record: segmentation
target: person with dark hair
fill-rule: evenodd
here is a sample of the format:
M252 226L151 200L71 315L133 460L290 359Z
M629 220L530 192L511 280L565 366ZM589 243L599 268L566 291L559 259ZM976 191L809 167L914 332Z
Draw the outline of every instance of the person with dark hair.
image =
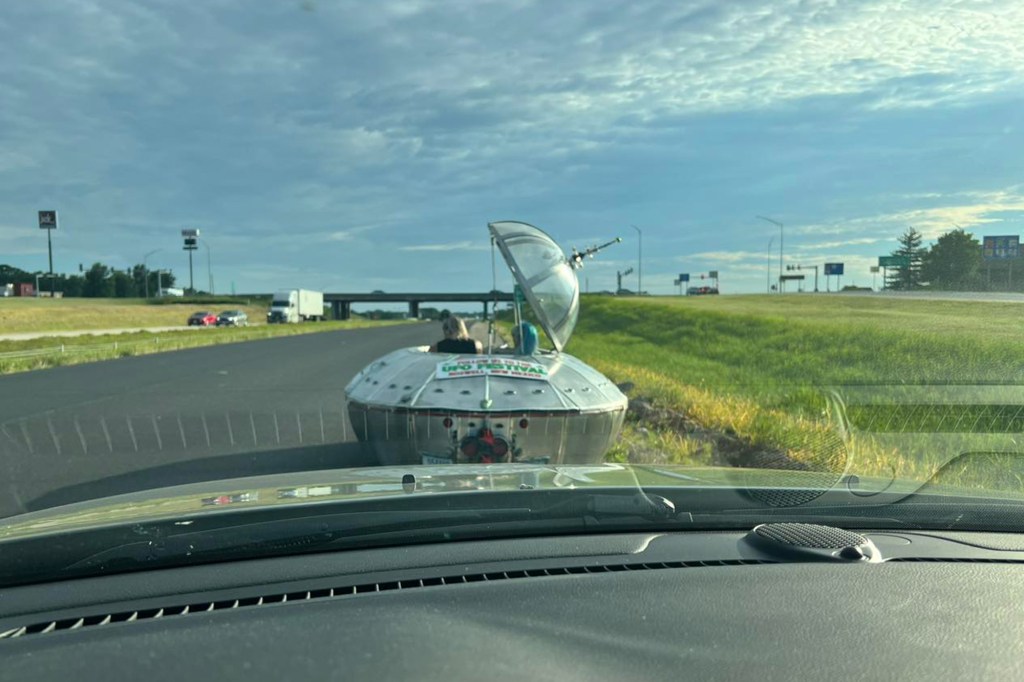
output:
M439 353L472 354L483 354L483 347L481 342L470 338L464 321L457 316L451 315L443 320L442 327L444 338L430 347L429 351Z

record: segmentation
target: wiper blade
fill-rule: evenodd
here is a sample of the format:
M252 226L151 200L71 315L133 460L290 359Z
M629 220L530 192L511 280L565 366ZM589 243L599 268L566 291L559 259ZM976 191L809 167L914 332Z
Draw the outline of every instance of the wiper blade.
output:
M652 521L672 520L685 515L689 519L689 513L677 511L674 502L662 496L641 491L636 491L629 495L615 494L602 494L598 493L579 495L577 498L558 503L542 511L549 519L563 513L567 516L590 517L599 521L627 517L634 517Z

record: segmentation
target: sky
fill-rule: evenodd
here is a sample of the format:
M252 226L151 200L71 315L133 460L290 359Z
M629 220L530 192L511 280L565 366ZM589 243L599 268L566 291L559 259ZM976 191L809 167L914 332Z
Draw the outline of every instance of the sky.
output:
M673 294L676 275L719 271L722 292L761 292L778 273L780 237L786 266L844 262L843 284L871 285L870 266L896 247L896 236L912 225L930 240L958 225L977 234L1020 234L1024 221L1024 2L1008 1L881 0L627 1L491 0L202 0L8 0L0 10L0 263L46 270L48 249L35 212L58 209L61 225L53 235L55 271L72 272L97 260L119 268L142 262L188 277L180 229L200 229L194 281L198 288L254 293L297 287L335 291L486 291L493 287L487 222L518 219L545 229L567 251L622 237L578 274L584 291L614 290L617 272L637 267L642 242L643 288L653 294ZM511 276L501 268L497 286L508 290ZM622 285L636 288L636 271Z

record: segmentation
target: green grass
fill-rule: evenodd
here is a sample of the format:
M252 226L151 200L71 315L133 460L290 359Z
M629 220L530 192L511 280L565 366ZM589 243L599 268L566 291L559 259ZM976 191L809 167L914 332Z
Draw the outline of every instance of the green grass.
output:
M639 298L584 297L579 325L568 350L616 380L636 383L634 393L683 412L703 426L734 435L746 441L787 451L797 459L815 455L806 444L835 424L821 389L856 384L979 383L1024 384L1024 341L1018 320L1024 309L1016 304L883 299L837 296L732 296L689 298ZM1012 446L1012 426L1018 417L1007 413L1003 435L971 435L990 427L996 417L984 411L980 420L969 425L932 413L909 417L899 428L878 436L854 430L850 441L854 470L873 475L889 473L920 479L928 478L944 463L964 450ZM706 448L683 439L679 444L649 431L641 435L656 447L668 447L677 462L706 463ZM878 408L850 408L851 415L868 415L871 428L879 422ZM636 448L634 439L611 454L620 459ZM949 433L926 433L940 421Z
M401 323L400 321L374 321L355 319L343 321L234 328L206 328L158 333L142 332L123 334L77 336L64 338L46 337L24 341L0 341L0 374L6 374L146 354L277 337ZM45 354L30 357L4 358L3 353L34 350L47 349Z

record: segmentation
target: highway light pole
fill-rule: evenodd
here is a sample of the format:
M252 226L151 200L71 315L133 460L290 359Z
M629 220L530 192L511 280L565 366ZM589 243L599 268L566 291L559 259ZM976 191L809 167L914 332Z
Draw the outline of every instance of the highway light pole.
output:
M145 254L143 260L143 272L144 282L145 298L148 299L149 297L148 278L148 274L147 259L152 255L162 250L163 249L155 249Z
M642 231L636 225L630 225L638 234L638 267L637 271L638 275L638 295L641 295L643 291L642 286Z
M212 274L210 248L205 240L198 240L205 248L207 252L208 278L208 292L213 295L214 292L214 284Z
M770 294L771 290L771 255L774 238L773 236L769 241L767 251L767 263L766 286L766 293Z
M784 269L783 260L784 236L784 228L783 223L767 217L758 215L757 218L766 221L779 227L780 231L780 257L779 280L779 293L782 294L783 284L782 274Z

